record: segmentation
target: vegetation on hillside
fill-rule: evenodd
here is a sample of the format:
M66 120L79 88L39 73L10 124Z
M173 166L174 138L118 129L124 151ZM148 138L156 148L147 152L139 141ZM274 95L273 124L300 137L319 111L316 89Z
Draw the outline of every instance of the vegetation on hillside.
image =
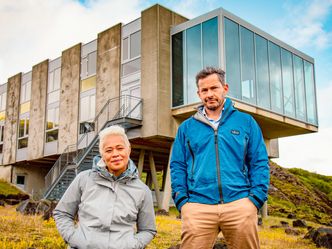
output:
M19 189L5 181L1 179L0 180L0 195L8 196L9 195L16 195L22 193Z

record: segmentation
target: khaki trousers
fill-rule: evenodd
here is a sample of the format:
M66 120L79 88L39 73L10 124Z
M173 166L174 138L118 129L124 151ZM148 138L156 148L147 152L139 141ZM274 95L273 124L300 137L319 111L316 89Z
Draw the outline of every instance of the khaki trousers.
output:
M211 249L214 245L218 234L221 230L227 243L227 249L260 249L259 244L257 220L257 209L253 203L247 198L243 198L226 204L211 205L196 203L186 203L181 209L182 228L181 245L180 249Z

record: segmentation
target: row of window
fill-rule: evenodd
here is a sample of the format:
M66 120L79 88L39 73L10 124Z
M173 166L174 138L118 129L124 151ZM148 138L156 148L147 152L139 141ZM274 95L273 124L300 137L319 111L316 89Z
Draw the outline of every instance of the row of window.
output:
M317 125L314 67L312 63L241 25L228 18L224 17L224 40L218 37L222 37L219 30L218 16L208 20L172 35L172 105L175 107L199 102L195 80L196 73L206 66L220 66L220 62L224 60L226 75L226 80L230 87L229 95L235 99L303 121Z

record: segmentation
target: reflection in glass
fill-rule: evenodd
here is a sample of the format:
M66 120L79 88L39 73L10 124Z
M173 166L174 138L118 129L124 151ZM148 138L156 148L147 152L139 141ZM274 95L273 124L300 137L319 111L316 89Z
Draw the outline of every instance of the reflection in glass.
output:
M225 43L226 65L226 80L229 85L229 96L239 99L241 99L240 72L240 52L239 29L239 25L236 23L226 18L225 19Z
M187 65L187 91L188 103L194 103L200 101L197 95L197 88L195 78L196 74L202 69L201 46L201 25L199 24L188 29L187 29L186 33L187 49L187 59L186 57Z
M141 50L140 52L141 46L141 30L130 35L130 58L134 58L138 56L140 56Z
M184 80L183 63L184 65L183 56L183 31L172 36L172 105L173 107L178 106L180 106L184 104L184 95L183 86Z
M58 129L54 129L56 130L48 131L46 133L46 142L52 142L58 140Z
M310 63L304 60L305 85L306 94L307 112L307 121L312 124L317 124L316 111L316 107L315 90L314 79L313 68L313 64Z
M256 64L257 96L257 105L264 108L269 109L270 109L270 92L269 79L268 56L268 49L267 40L259 35L255 35L255 40L256 60Z
M255 90L255 71L254 64L255 66L254 57L254 36L253 32L252 32L247 29L243 27L241 27L241 56L242 68L241 66L242 72L241 86L242 94L242 100L243 100L250 103L255 103L255 95L256 97Z
M140 65L141 67L140 58L137 58L137 59L130 61L124 64L122 64L122 76L124 76L140 71Z
M219 66L218 55L218 18L216 17L202 23L202 39L203 45L202 43L203 49L203 67L212 66L217 67Z
M281 70L280 51L280 47L275 44L271 42L269 42L269 62L270 76L271 98L271 106L272 110L277 112L279 113L283 113L282 96L282 91Z
M305 107L306 109L305 102L304 82L303 65L303 59L295 55L293 55L294 67L294 77L295 91L296 111L296 118L300 119L301 120L305 120L306 118Z
M125 60L129 59L129 49L128 47L129 39L128 37L124 39L123 40L122 54L123 58L121 59Z
M283 94L284 108L284 112L286 116L294 117L295 115L294 96L293 77L293 73L292 56L290 52L284 49L281 50L282 70Z

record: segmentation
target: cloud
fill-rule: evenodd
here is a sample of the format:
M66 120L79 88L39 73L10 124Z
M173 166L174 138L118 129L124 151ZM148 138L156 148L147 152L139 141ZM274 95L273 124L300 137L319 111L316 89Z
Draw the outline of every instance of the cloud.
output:
M287 13L285 17L275 22L276 28L275 35L293 46L301 49L306 47L315 48L322 50L332 46L332 32L326 29L325 24L331 16L332 0L315 0L311 1L307 0L308 1L301 1L300 5L298 1L294 2L288 1L284 3L284 8Z
M130 4L126 4L121 0L93 0L85 1L83 5L79 1L67 0L49 0L51 1L39 0L30 1L22 0L16 0L14 1L0 1L0 25L1 29L0 50L0 84L5 83L8 78L19 72L27 72L31 70L32 66L48 58L54 59L60 56L62 51L80 42L86 43L97 38L98 33L120 22L127 23L139 17L141 9L139 0L131 0Z

